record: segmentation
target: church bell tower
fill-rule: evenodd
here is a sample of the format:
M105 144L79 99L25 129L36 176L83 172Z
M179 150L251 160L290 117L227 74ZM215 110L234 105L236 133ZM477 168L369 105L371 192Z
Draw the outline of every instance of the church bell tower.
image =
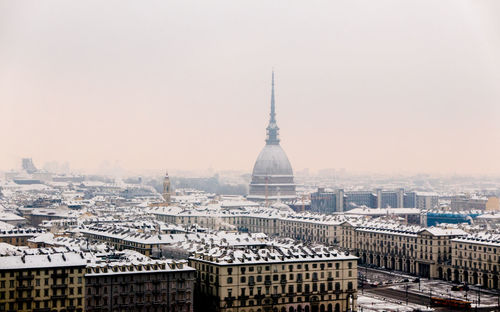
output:
M162 195L166 203L169 204L171 203L171 186L169 176L167 171L164 178L163 187L163 193Z

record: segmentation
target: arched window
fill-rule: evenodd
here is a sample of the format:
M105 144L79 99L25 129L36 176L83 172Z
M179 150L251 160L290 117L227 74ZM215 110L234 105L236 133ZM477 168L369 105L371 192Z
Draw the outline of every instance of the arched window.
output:
M234 281L233 280L232 277L228 277L227 279L227 283L230 284Z

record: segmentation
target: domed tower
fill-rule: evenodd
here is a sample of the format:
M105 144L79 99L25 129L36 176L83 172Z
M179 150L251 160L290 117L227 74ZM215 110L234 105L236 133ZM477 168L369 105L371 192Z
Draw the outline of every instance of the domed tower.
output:
M273 202L279 199L284 201L288 201L296 199L296 193L292 167L285 152L280 145L279 132L279 128L276 122L275 103L274 80L274 71L272 77L271 111L269 123L266 129L267 133L266 140L266 144L260 153L254 165L248 198L249 200L260 201Z

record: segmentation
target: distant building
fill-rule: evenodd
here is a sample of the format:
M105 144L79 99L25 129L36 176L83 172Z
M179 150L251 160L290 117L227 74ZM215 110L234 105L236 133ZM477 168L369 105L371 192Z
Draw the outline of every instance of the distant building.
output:
M379 189L377 191L377 208L401 208L405 207L404 204L404 189L399 189L396 191L383 191ZM411 208L413 207L409 207L407 208Z
M40 229L23 229L19 229L5 230L0 230L0 243L6 243L17 246L24 246L28 245L28 240L40 235L45 232Z
M317 192L311 194L311 211L314 212L329 214L333 213L342 212L344 211L344 193L341 189L334 191L327 191L323 188L318 188Z
M434 209L438 207L439 205L439 197L436 193L418 192L417 191L415 198L416 198L415 207L415 208L426 209Z
M408 193L404 193L403 206L406 208L416 208L416 193L414 192L406 192Z
M346 207L346 211L357 207L365 206L371 208L377 208L378 203L377 202L377 195L370 191L351 191L349 192L345 192L346 198L345 197Z
M260 153L255 163L253 170L248 199L256 201L276 201L280 199L284 201L296 200L296 187L294 181L293 170L286 154L280 145L279 130L276 121L274 87L274 73L273 71L272 82L271 108L269 124L266 130L267 131L266 144Z
M451 209L456 211L479 210L486 210L486 206L488 201L488 197L478 197L458 196L453 196L451 199L451 203L450 205Z
M403 188L393 191L378 189L373 192L371 191L349 191L345 192L341 189L334 191L325 191L324 188L319 188L317 192L311 194L311 211L325 213L331 213L347 211L358 207L379 208L416 208L416 193L412 192L405 193Z
M28 174L32 174L38 171L34 164L31 158L23 158L22 161L22 166L23 170L27 172Z
M486 204L486 211L496 211L500 210L500 202L499 198L494 196L490 196L489 198L488 196L488 200Z
M448 224L455 224L466 223L471 224L474 219L480 215L478 214L467 213L439 212L427 212L426 217L427 222L426 222L425 226L434 226L445 223Z
M166 204L170 204L171 202L171 185L168 173L167 171L164 178L163 187L163 195L162 193L163 199L164 199Z

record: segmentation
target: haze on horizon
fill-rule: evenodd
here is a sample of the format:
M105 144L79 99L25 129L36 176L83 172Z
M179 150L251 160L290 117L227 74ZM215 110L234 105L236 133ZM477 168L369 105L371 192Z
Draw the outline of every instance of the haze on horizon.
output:
M271 69L275 68L277 118L282 144L294 169L344 168L356 171L500 174L500 2L463 0L373 1L229 1L58 1L28 2L0 0L0 170L17 169L21 157L32 157L37 164L53 161L69 162L72 168L94 170L107 160L131 170L197 169L210 167L221 170L232 169L250 171L264 142L269 113Z

